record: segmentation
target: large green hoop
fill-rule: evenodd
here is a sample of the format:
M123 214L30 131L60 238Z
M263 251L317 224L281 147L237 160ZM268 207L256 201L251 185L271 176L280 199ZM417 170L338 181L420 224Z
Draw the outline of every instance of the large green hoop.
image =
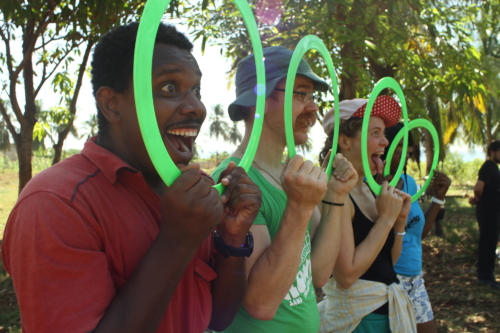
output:
M156 119L152 91L152 60L157 30L165 11L171 0L147 0L138 28L134 53L133 78L134 94L139 125L145 146L155 168L166 185L170 186L180 175L180 171L172 160L163 142ZM253 161L260 138L264 116L266 83L265 78L265 70L263 59L262 45L254 16L246 0L233 0L241 14L250 36L256 65L257 81L257 95L255 119L249 143L239 165L248 171ZM221 193L223 189L222 184L218 184L214 187Z
M430 133L433 140L434 146L434 152L433 159L430 172L428 178L420 189L412 197L412 202L415 202L422 195L429 185L432 178L439 159L439 154L440 148L437 130L435 128L431 122L425 119L415 119L410 121L408 125L408 131L412 130L416 128L423 128L427 129ZM393 140L388 150L386 158L386 164L384 170L384 176L387 176L390 172L390 167L393 155L398 145L404 134L403 128L396 135ZM405 160L403 156L407 156L403 154L401 160Z
M330 178L334 157L337 151L339 131L339 101L336 74L332 59L325 45L321 39L314 35L307 35L300 40L293 53L288 70L287 75L285 91L284 116L285 132L289 157L292 158L296 155L296 150L293 132L292 115L292 108L293 88L298 67L303 56L308 51L314 49L318 51L326 63L333 86L335 120L334 125L334 135L332 145L332 150L326 171L328 178Z
M361 134L361 155L363 168L366 180L371 190L377 195L379 195L381 191L381 186L375 180L370 169L367 150L367 137L369 121L373 105L380 92L386 88L390 88L395 91L400 100L403 114L403 132L404 136L402 156L406 156L408 141L408 116L406 103L404 95L400 86L392 77L384 77L376 83L371 93L367 103L363 119ZM396 185L403 170L404 165L404 161L402 158L398 165L398 167L393 179L390 181L389 185L394 186Z

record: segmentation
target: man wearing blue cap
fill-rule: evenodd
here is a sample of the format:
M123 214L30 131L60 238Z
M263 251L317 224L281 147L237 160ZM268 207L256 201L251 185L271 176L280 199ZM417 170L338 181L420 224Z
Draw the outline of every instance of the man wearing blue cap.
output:
M335 161L334 177L328 183L327 175L310 161L306 161L298 155L283 164L282 159L286 143L284 125L284 95L287 73L292 54L291 50L281 47L271 47L263 49L266 74L266 96L265 113L259 146L253 164L248 173L250 177L259 187L262 193L262 205L251 229L254 236L254 251L245 264L248 277L248 287L243 304L232 324L225 332L319 332L319 319L314 288L322 286L329 278L335 263L330 260L338 254L340 216L345 198L357 179L356 173L350 164L340 155ZM215 172L215 178L231 161L239 163L247 147L255 118L256 93L257 89L255 63L253 54L243 59L237 66L236 79L236 99L229 107L229 115L233 121L243 120L245 124L245 135L239 147ZM292 119L295 143L299 145L307 142L308 131L315 124L318 107L314 101L314 91L327 91L328 84L315 75L307 63L301 59L293 89ZM323 199L322 214L317 207Z

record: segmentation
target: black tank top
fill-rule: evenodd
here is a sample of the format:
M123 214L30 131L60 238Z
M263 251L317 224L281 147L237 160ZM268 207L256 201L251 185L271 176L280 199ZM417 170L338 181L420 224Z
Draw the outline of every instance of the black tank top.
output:
M394 242L394 237L393 232L390 232L388 237L382 249L370 267L359 279L362 279L379 282L389 285L394 282L397 283L399 282L393 267L391 250ZM359 245L367 236L374 224L374 222L370 221L361 211L352 197L350 196L355 208L355 212L353 220L353 229L355 244L355 246ZM382 314L388 314L388 308L387 303L373 312L375 313Z

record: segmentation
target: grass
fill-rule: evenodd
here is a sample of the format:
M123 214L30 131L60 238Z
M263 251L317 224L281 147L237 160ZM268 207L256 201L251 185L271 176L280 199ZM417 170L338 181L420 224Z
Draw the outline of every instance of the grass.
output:
M443 239L430 234L423 242L423 258L426 284L433 307L439 332L478 332L487 333L500 332L500 321L494 316L500 314L500 293L481 285L476 282L475 273L476 250L478 235L477 225L474 214L474 208L469 205L464 195L471 192L471 186L453 186L449 192L450 196L446 200L446 213L442 224L446 235ZM15 333L21 332L20 328L19 313L11 280L0 263L0 333L8 332ZM0 236L1 241L6 220L17 198L17 172L14 168L0 169ZM496 279L500 280L500 265L496 264ZM34 170L42 170L41 165Z
M500 292L479 284L476 279L476 253L478 234L478 229L474 210L463 197L447 198L447 206L443 224L445 238L430 236L423 241L423 260L426 284L437 321L439 332L500 332L500 322L497 317L500 312ZM497 282L500 277L500 266L498 260L495 269Z

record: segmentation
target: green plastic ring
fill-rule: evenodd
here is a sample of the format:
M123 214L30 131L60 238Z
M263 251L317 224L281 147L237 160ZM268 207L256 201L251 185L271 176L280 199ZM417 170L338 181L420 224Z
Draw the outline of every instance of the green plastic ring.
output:
M152 61L157 31L164 13L171 0L147 0L138 28L134 53L133 78L134 94L139 125L145 146L155 168L166 185L170 186L180 175L180 171L172 160L163 142L156 119L152 91ZM235 5L239 9L249 33L252 44L256 66L258 91L256 105L256 111L254 124L248 146L239 165L248 171L253 161L260 138L264 116L266 83L265 78L265 70L263 59L262 45L254 16L246 0L234 0ZM220 183L214 187L222 194L223 188Z
M285 91L284 118L286 140L289 157L292 158L296 155L296 150L293 132L292 115L292 108L293 88L298 67L303 56L308 50L317 49L324 60L327 66L333 87L335 113L334 134L332 145L332 151L326 171L329 179L331 175L332 165L338 147L339 125L339 101L337 79L335 70L332 59L325 45L321 39L314 35L307 35L300 40L293 53L288 70L287 75Z
M408 131L412 130L416 128L423 128L427 129L430 133L433 140L434 146L434 152L433 159L430 172L428 178L420 189L412 197L412 202L415 202L422 195L429 185L432 178L435 170L437 166L439 158L439 154L440 148L438 135L437 131L431 122L425 119L415 119L410 121L408 125ZM390 167L393 156L396 149L398 145L404 134L403 128L396 135L393 140L388 150L386 160L386 164L384 170L384 176L387 176L390 172ZM407 155L402 155L402 161L406 160L403 157Z
M407 108L405 98L400 85L392 78L388 77L384 77L376 83L372 91L368 100L363 119L361 134L361 154L364 173L367 183L372 191L377 195L379 195L381 191L381 185L377 184L371 172L369 164L369 159L367 151L367 138L369 121L373 105L376 99L382 90L389 88L396 92L400 100L404 117L403 126L404 139L403 144L402 156L406 156L408 141L408 119ZM402 173L404 165L404 161L402 159L399 164L395 176L388 185L395 186L399 178Z

